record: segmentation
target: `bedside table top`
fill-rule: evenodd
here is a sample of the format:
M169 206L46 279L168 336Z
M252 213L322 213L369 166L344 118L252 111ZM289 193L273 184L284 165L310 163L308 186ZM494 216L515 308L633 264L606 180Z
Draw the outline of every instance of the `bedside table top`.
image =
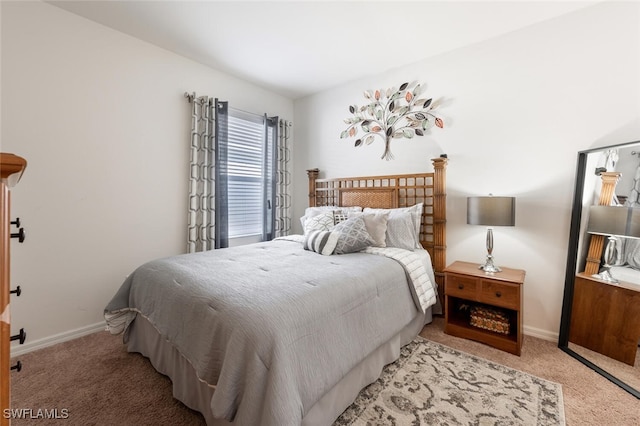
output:
M602 280L585 273L586 272L581 272L577 274L576 273L576 277L600 283L604 285L609 285L615 288L621 288L632 291L640 292L640 287L636 284L623 281L618 281L617 283L613 283Z
M445 268L444 272L456 273L482 278L486 278L499 281L505 281L523 284L526 272L520 269L514 269L500 266L503 272L487 273L480 269L479 268L480 264L478 263L465 262L461 261L456 261Z

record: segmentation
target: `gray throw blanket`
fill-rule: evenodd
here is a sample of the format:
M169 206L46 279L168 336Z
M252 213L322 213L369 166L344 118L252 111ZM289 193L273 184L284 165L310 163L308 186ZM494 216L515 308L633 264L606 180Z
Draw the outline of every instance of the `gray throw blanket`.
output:
M278 240L269 242L160 259L143 264L129 276L105 309L105 317L112 334L124 331L137 315L143 315L193 366L199 378L216 388L211 404L212 416L235 422L239 425L299 425L306 412L351 369L372 351L389 339L419 314L403 267L393 259L378 255L362 253L327 256L304 250L299 242Z

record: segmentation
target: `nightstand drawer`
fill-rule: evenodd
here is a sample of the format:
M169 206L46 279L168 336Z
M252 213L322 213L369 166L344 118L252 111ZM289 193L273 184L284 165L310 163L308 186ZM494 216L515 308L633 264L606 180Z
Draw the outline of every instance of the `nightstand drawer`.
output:
M464 298L475 299L476 297L478 285L478 280L467 276L448 274L447 273L446 280L445 294Z
M520 289L518 285L514 284L502 283L494 281L488 281L482 280L480 296L480 301L487 304L514 309L519 309L520 303Z

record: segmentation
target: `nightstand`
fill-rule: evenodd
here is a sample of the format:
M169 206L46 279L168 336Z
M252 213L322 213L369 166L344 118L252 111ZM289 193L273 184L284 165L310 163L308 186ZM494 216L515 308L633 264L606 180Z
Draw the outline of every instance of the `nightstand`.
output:
M478 268L478 264L458 261L445 268L445 333L458 337L471 339L517 355L521 355L522 337L522 316L523 294L522 288L526 271L502 267L502 272L488 274Z

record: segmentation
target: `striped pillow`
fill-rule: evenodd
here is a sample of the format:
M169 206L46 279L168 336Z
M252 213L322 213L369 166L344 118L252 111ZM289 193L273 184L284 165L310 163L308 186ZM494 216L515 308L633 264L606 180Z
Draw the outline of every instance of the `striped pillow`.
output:
M324 231L314 230L316 231L311 231L305 236L304 249L325 255L331 255L335 250L339 237L339 233L328 231Z

